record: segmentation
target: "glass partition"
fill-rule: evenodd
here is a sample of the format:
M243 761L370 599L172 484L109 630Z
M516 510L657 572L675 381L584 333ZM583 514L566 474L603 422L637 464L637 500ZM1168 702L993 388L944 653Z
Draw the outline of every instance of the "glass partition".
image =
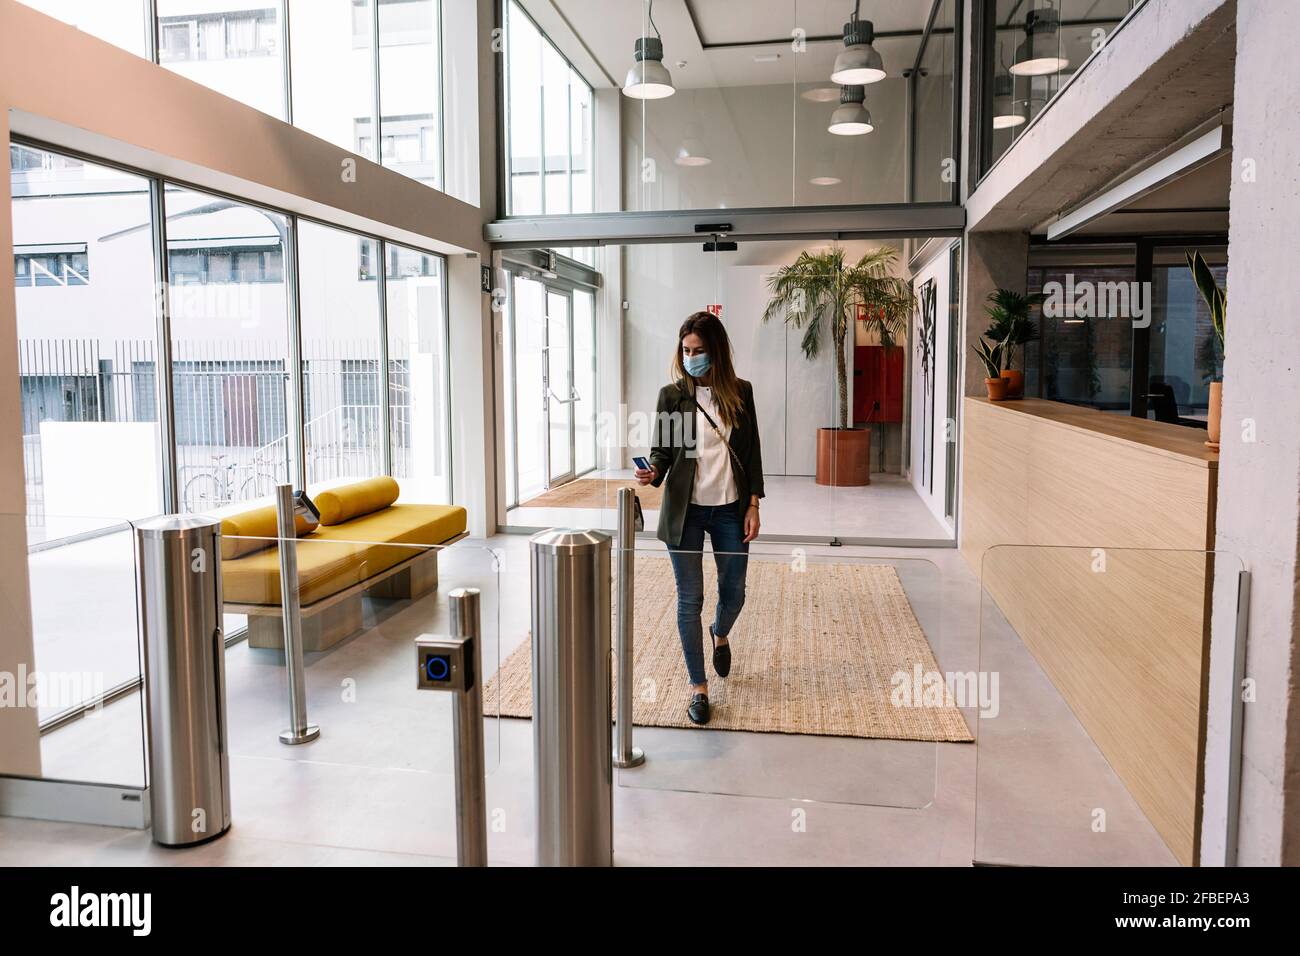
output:
M434 545L394 542L394 521L410 526L398 537L433 540L451 533L438 525L441 513L401 503L373 527L385 532L378 542L343 525L323 526L293 541L305 649L303 673L308 719L322 728L318 739L288 747L278 737L290 724L282 623L277 537L222 536L223 610L248 621L246 630L225 634L225 693L233 817L241 833L277 842L300 840L365 851L455 857L454 775L451 695L417 691L415 638L449 633L448 591L458 587L478 588L481 608L478 676L484 715L484 759L494 806L522 818L528 810L517 803L518 783L494 784L502 746L497 691L482 684L498 672L503 634L515 635L528 603L502 599L500 555L472 544ZM16 628L31 622L32 652L4 693L19 691L6 706L32 709L30 724L41 778L142 788L146 785L146 722L134 528L129 521L99 517L97 536L30 546L25 567L11 569L0 584L0 609ZM514 826L492 855L522 862L528 854L511 841L526 839L527 829ZM25 517L11 514L0 518L5 540L23 541Z
M1007 150L1087 60L1104 46L1110 34L1143 0L997 0L988 5L984 45L985 81L989 89L985 102L982 135L984 160L981 175Z
M975 861L987 864L1037 866L1105 865L1116 866L1191 865L1195 861L1202 789L1210 618L1214 608L1236 608L1241 560L1223 552L1039 546L995 546L983 553L978 672L989 675L999 689L994 711L980 725L976 775Z
M960 24L957 0L813 4L782 0L749 17L723 3L692 6L688 17L664 3L605 4L592 0L565 0L562 20L540 26L517 0L505 0L503 141L507 144L508 216L533 216L575 213L955 201L954 91ZM590 137L593 130L618 130L620 134Z
M647 753L644 765L618 771L619 786L742 795L831 803L924 808L934 801L937 767L973 743L975 718L981 705L971 665L943 646L944 582L937 566L925 559L856 556L753 543L746 552L695 548L700 540L688 532L680 550L638 544L635 551L633 718L636 744ZM707 681L710 715L707 725L695 726L687 712L700 679ZM731 662L727 678L720 677L712 653L712 632L726 632ZM505 674L523 664L511 658L504 665ZM503 715L515 705L503 698ZM694 661L684 648L693 641Z
M288 724L279 567L281 540L274 537L223 536L223 549L236 556L223 559L223 593L227 611L247 615L248 633L226 652L233 753L246 756L321 761L378 768L401 767L440 773L451 773L450 705L444 695L417 692L414 639L424 634L448 634L447 592L458 586L480 589L483 676L497 671L499 596L496 554L473 545L448 546L367 541L364 528L352 531L344 525L324 526L291 542L297 563L309 720L322 728L319 741L296 747L282 746L277 736ZM500 748L494 719L485 734L488 769L495 769ZM496 700L484 695L484 714L496 717ZM395 505L395 510L413 512L420 505ZM421 708L446 716L418 716Z
M0 610L9 628L22 635L29 621L33 655L12 674L3 675L8 706L33 710L30 728L39 734L37 748L41 777L135 787L145 787L145 721L138 687L141 671L135 565L135 544L131 523L121 516L46 515L55 526L94 529L79 535L47 540L34 533L30 515L0 515L0 529L6 542L27 542L25 565L9 569L0 585ZM15 740L14 754L22 750Z

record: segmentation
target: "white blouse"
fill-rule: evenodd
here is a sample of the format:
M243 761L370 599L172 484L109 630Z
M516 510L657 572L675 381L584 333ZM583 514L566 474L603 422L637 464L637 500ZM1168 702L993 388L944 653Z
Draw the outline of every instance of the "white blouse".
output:
M729 504L737 500L739 493L734 477L727 445L721 440L701 411L695 412L696 466L691 503L709 506ZM711 387L696 386L695 396L700 408L706 410L726 438L731 430L717 410Z

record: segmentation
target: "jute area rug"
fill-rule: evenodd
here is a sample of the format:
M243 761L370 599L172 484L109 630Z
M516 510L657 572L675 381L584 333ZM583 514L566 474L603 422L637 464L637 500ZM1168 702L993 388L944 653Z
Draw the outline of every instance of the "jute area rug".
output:
M798 571L790 563L751 559L748 566L746 604L730 637L733 659L730 675L725 681L713 673L707 628L716 605L716 575L711 554L705 554L705 656L713 713L708 729L927 741L969 742L974 738L950 697L942 703L895 690L904 682L912 689L916 664L925 676L938 673L937 662L894 568L888 565L810 563ZM676 627L676 588L668 557L637 555L636 568L633 723L640 726L693 728L686 714L689 686ZM498 691L501 716L531 718L531 643L526 638L484 687L485 710L495 710Z
M660 509L663 489L650 486L642 486L632 479L575 479L521 503L520 507L553 507L614 509L617 505L618 489L629 486L636 490L643 509Z

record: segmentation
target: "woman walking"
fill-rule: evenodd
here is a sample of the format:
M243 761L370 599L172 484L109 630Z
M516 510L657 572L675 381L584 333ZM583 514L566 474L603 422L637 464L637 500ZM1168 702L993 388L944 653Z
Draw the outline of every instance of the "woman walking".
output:
M668 547L678 591L677 622L691 688L688 717L695 724L707 724L710 714L703 650L703 546L706 533L710 538L718 576L718 600L710 633L714 671L725 679L732 664L728 637L744 603L748 545L760 532L759 501L764 495L760 444L751 383L735 377L730 340L719 318L708 312L695 312L682 323L670 368L672 381L659 391L649 470L636 470L638 482L664 488L657 535Z

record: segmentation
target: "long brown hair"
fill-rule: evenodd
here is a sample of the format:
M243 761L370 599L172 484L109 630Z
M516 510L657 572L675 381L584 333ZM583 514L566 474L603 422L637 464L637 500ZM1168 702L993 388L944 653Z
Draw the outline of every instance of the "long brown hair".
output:
M694 391L693 378L686 372L682 357L682 340L692 332L701 339L710 360L710 380L716 407L727 426L733 427L737 424L743 407L739 383L734 370L731 343L725 328L718 317L708 311L699 311L688 316L679 329L677 344L670 367L670 372L678 383Z

